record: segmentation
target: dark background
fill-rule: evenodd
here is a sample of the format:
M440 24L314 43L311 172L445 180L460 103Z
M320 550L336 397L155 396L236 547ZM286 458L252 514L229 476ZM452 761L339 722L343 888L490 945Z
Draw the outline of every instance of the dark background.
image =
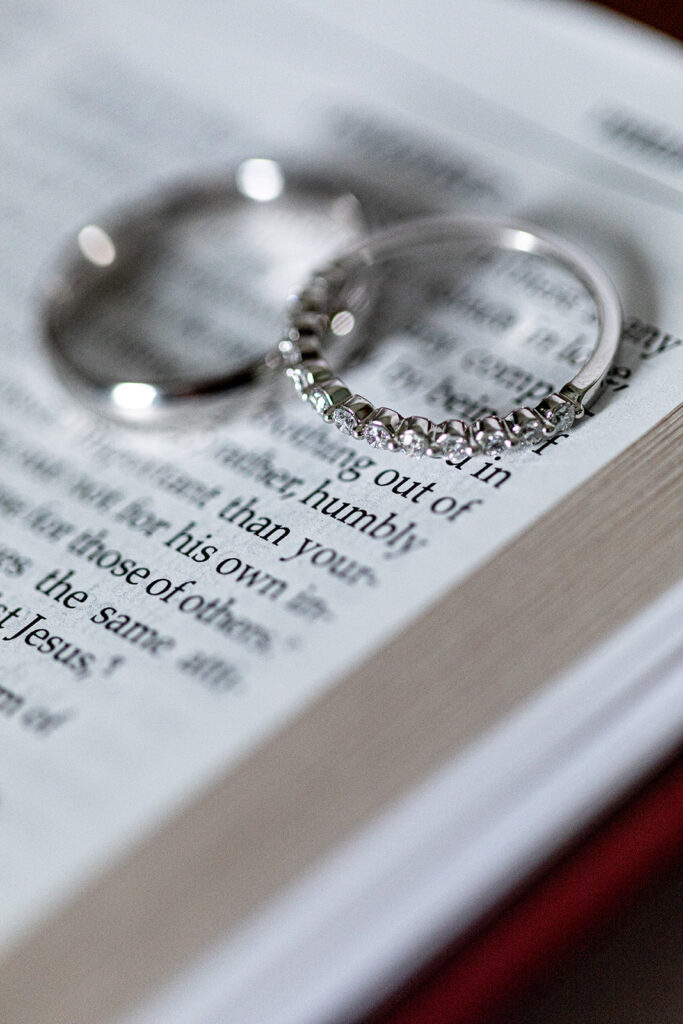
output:
M683 3L679 0L639 0L615 0L615 2L608 2L603 5L637 20L643 22L679 39L683 39Z

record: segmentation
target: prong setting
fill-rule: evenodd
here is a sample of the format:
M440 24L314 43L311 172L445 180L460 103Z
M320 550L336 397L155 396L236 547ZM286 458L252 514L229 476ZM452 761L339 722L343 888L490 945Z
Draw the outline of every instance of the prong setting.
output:
M513 445L513 439L504 420L494 416L488 416L476 421L472 424L471 431L473 440L482 453L488 455L500 454Z
M399 413L391 409L382 407L373 411L371 415L363 424L362 436L371 447L384 451L394 451L398 447L397 434L403 420Z
M473 454L473 443L467 426L462 420L450 419L435 425L432 430L432 440L428 454L435 458L444 458L453 462Z
M358 438L362 436L364 422L374 411L372 404L361 396L353 394L342 403L331 411L330 419L341 433Z
M422 417L407 417L400 423L397 433L397 441L401 451L413 458L421 458L428 454L433 425L430 420Z
M530 447L541 442L544 438L544 425L536 413L531 408L523 407L514 411L504 418L514 445L521 447Z
M287 369L286 373L292 382L300 398L304 401L308 401L310 391L313 387L334 379L333 375L327 363L323 360L305 362Z
M351 395L349 389L339 380L334 377L322 383L317 383L308 389L307 400L321 417L327 421L331 420L334 407L342 405Z
M549 437L567 430L573 425L575 418L575 410L572 402L560 394L554 392L537 405L535 411L543 423L544 434Z

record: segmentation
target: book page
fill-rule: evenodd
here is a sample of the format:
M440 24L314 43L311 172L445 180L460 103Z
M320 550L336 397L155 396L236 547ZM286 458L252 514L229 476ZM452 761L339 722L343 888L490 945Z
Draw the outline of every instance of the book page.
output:
M390 994L490 912L585 826L611 801L616 787L627 787L681 739L681 642L677 626L683 609L683 584L679 584L554 681L450 762L425 779L299 877L237 929L227 933L119 1024L205 1024L234 1019L244 1024L300 1024L304 1021L356 1021ZM578 702L590 709L578 722L572 710Z
M551 19L535 5L459 4L456 12L425 3L416 29L400 9L386 22L378 4L300 6L259 2L242 9L168 3L162 23L151 5L124 2L102 10L83 4L11 5L0 73L3 126L0 429L0 941L7 947L44 914L397 633L455 584L667 414L679 400L682 358L680 149L676 149L676 64L665 42L643 44L624 30L621 50L589 44L562 11ZM85 413L57 381L39 344L36 297L67 232L170 178L266 155L326 167L384 190L400 216L416 208L522 217L555 229L593 252L612 275L624 305L628 327L604 396L577 430L504 462L477 456L454 465L379 452L342 437L289 396L224 425L153 434L114 427ZM559 269L494 256L469 269L438 307L349 371L351 386L379 402L438 419L530 404L571 376L594 339L595 318L585 293ZM264 348L276 342L285 292L338 237L317 211L314 232L307 214L278 226L274 245L265 208L257 226L245 224L223 286L220 275L201 313L217 333ZM160 335L172 337L186 299L180 273ZM246 314L240 301L252 285L259 310ZM387 217L382 205L365 211L369 222ZM567 97L580 61L582 89Z

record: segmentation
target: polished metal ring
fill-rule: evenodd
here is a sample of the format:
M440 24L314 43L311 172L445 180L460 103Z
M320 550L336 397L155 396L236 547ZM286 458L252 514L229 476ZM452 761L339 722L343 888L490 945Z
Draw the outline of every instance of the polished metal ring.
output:
M107 341L97 337L98 323L90 317L92 300L123 281L123 291L148 258L155 234L179 223L188 215L239 212L258 206L284 204L294 198L329 202L330 210L341 211L350 236L360 238L387 219L377 192L325 168L314 170L287 167L273 160L249 159L227 171L204 179L176 182L78 228L43 283L41 309L42 337L62 382L89 408L114 420L153 426L173 422L176 411L242 413L260 390L253 386L279 378L280 361L276 351L271 350L239 366L213 376L152 377L140 380L127 376L125 366L116 366L113 378L85 365L71 342L69 327L77 317L85 319L97 345ZM357 337L329 334L335 357L345 361L354 353ZM287 238L283 236L283 260L287 258Z
M523 222L473 217L429 217L410 221L374 234L316 272L291 316L289 329L279 348L285 371L299 395L326 421L333 423L342 433L364 440L377 449L404 453L410 456L457 459L475 454L498 454L510 449L534 445L571 427L599 393L612 364L621 335L622 316L619 298L612 283L600 266L580 248L547 231ZM517 408L505 416L488 416L470 423L454 418L436 424L422 416L404 416L391 408L378 407L359 394L353 394L335 374L321 352L321 340L336 318L353 316L353 309L340 313L339 291L352 279L402 253L418 253L456 244L460 254L494 248L550 258L573 273L588 291L596 307L598 334L593 350L583 366L564 386L546 396L533 408ZM303 331L301 318L304 314L310 319Z

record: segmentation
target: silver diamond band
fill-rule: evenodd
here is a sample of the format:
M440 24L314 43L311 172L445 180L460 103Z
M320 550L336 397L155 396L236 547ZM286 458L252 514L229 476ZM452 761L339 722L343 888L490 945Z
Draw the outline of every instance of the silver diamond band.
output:
M364 440L376 449L404 453L412 457L446 458L452 461L475 454L497 455L511 449L535 445L570 428L599 393L613 361L620 338L622 317L619 300L611 281L587 253L551 233L523 223L487 219L431 217L407 222L376 233L317 272L289 310L287 332L279 347L282 364L300 396L326 421L333 423L342 433ZM586 288L596 306L599 336L589 357L573 379L532 407L517 408L504 417L490 416L468 423L455 418L436 423L419 415L406 417L391 408L377 407L363 397L352 393L336 375L321 353L321 339L338 316L340 290L351 276L410 248L420 249L456 243L478 249L492 247L546 257L569 269Z

